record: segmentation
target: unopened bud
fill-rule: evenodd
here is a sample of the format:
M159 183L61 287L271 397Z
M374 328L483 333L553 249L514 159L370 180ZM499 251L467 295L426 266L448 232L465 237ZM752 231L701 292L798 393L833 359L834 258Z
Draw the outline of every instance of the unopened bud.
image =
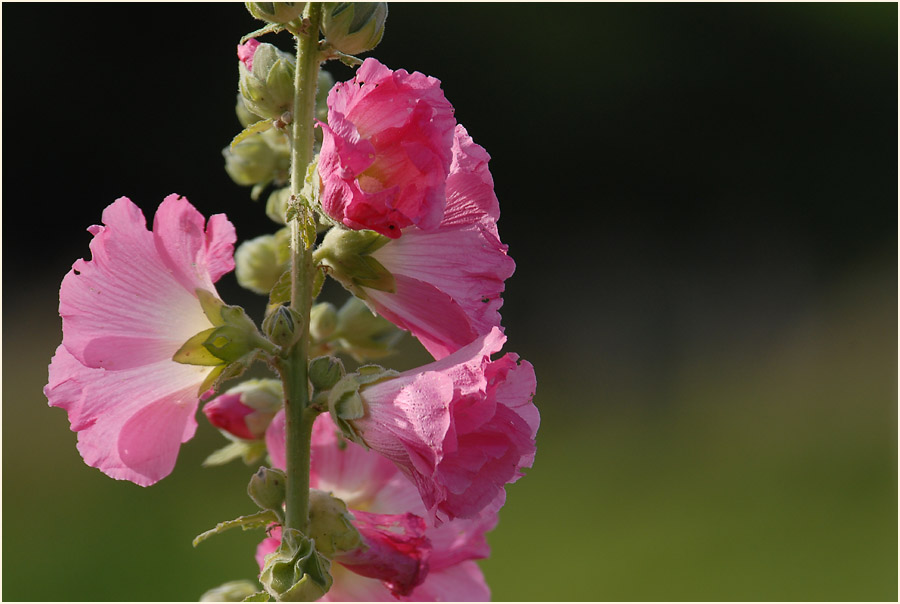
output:
M323 391L328 390L334 386L345 374L344 368L342 363L338 358L327 356L323 356L312 360L309 367L309 379L316 391Z
M258 587L254 582L243 580L226 582L225 583L204 593L200 598L199 602L239 602L258 591Z
M381 40L383 35L388 11L387 2L343 2L339 3L325 3L324 8L325 12L321 27L328 43L337 50L348 55L355 55L374 49Z
M287 23L301 16L305 6L306 2L245 2L245 6L252 16L256 18L270 23L283 24Z
M317 341L324 341L333 333L337 326L337 312L335 307L326 301L313 306L311 310L310 325L310 335Z
M244 440L257 440L263 437L268 426L283 404L282 387L280 381L272 379L250 379L232 388L205 405L203 411L211 424L226 434Z
M268 314L263 323L263 328L270 341L284 349L288 348L294 344L303 333L303 328L302 319L298 313L286 306L280 306Z
M278 549L266 556L263 570L260 576L260 581L268 592L280 601L315 601L322 597L330 588L333 582L330 572L331 564L329 560L316 550L314 541L295 529L285 527L282 531L282 540Z
M352 523L352 517L345 503L341 500L328 493L311 488L309 496L309 536L315 541L316 547L323 555L332 558L336 553L356 549L362 545L362 540L359 533Z
M254 39L238 48L240 77L239 86L240 92L248 110L261 117L275 119L281 117L284 113L293 109L294 79L294 58L290 55L282 52L272 45L265 43L257 43L248 49Z
M286 182L289 177L290 163L290 155L285 136L277 130L271 130L249 136L236 144L225 147L222 152L225 159L225 170L235 183L244 186L248 186L275 181L279 183Z
M283 229L274 235L265 235L249 240L244 241L234 253L235 273L238 282L241 286L257 293L265 295L269 293L283 273L289 269L290 260L289 249L289 229Z
M286 478L283 471L264 467L260 467L258 471L252 476L248 486L248 495L262 510L276 510L280 511L285 500L286 486Z

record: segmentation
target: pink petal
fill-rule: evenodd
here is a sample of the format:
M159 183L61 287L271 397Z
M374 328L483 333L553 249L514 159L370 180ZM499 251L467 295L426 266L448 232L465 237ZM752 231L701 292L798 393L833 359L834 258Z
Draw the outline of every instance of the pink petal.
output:
M490 591L484 579L483 573L474 561L466 561L439 571L431 572L425 582L410 594L410 601L479 602L490 600Z

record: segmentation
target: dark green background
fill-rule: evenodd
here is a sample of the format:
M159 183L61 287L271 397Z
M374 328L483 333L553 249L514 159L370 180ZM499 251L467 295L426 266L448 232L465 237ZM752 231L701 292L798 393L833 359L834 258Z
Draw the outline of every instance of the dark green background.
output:
M496 600L895 600L897 596L897 10L896 4L637 5L557 4L392 4L384 41L373 55L389 66L438 76L459 120L488 151L502 209L501 233L519 267L507 284L503 313L509 348L535 363L542 420L536 465L509 493L484 569ZM63 411L48 408L41 393L50 356L61 337L55 289L74 259L88 254L89 227L118 195L129 195L150 216L166 193L183 193L205 214L227 211L243 240L272 230L261 209L223 173L220 151L235 133L236 42L256 25L240 4L3 4L3 600L190 600L225 580L253 577L256 534L227 534L192 550L193 535L253 508L242 492L249 473L241 464L203 471L200 461L224 441L206 422L182 451L175 473L150 489L112 480L81 463ZM263 304L226 276L219 292L259 316ZM392 366L405 370L425 358L410 339Z

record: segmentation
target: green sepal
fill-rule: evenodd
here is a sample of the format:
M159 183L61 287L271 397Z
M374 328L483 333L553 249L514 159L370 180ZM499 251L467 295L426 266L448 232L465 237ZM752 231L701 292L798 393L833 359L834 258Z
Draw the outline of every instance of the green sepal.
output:
M308 374L310 383L314 386L315 391L320 392L331 389L344 376L345 372L343 364L338 358L329 356L321 356L310 361Z
M201 396L205 392L219 383L219 379L225 370L226 366L222 364L213 369L207 376L201 384L198 390L198 396Z
M266 556L263 570L260 576L260 581L269 593L280 601L316 601L329 591L333 581L330 572L331 562L316 550L314 541L294 528L282 528L282 543L278 549Z
M220 362L234 363L256 348L260 338L254 334L250 334L245 330L232 325L225 325L213 329L206 339L202 344L211 354L219 358Z
M197 288L195 292L201 305L202 310L213 326L220 326L225 324L222 314L222 309L227 305L214 294L206 290Z
M247 465L252 465L261 461L267 452L265 442L262 440L250 441L243 440L232 442L210 454L201 464L204 467L213 467L223 465L241 457Z
M248 596L241 601L246 602L267 602L271 600L271 595L264 591L260 591L255 593Z
M222 364L223 361L207 349L204 344L205 342L217 328L212 326L212 328L202 331L188 339L176 352L173 356L173 360L178 363L191 365L208 366L216 366Z
M352 517L344 501L335 497L329 493L315 489L310 489L309 500L309 536L313 540L318 551L332 559L336 553L351 551L362 546L363 542L361 535L352 523Z
M195 537L192 543L194 547L212 536L234 528L240 527L244 530L248 530L260 528L264 528L270 524L278 522L278 518L274 512L270 510L264 510L257 513L239 517L235 519L218 523L215 528L208 530Z
M269 129L273 126L274 121L271 117L254 123L247 127L241 132L235 136L230 144L230 148L234 148L239 143L251 135L265 131Z

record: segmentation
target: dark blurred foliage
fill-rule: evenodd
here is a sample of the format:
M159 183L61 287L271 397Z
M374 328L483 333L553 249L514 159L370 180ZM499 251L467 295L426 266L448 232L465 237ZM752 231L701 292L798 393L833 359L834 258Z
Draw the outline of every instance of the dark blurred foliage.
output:
M387 65L437 76L467 131L488 150L502 213L500 232L519 268L507 285L503 313L511 348L536 364L543 424L536 467L510 493L485 569L497 599L815 599L896 600L897 5L893 4L472 4L392 4L383 43L371 54ZM183 193L206 215L226 211L244 240L273 230L261 206L225 175L220 151L240 128L232 110L238 80L234 45L257 24L239 4L5 4L3 9L3 370L3 595L5 599L189 599L223 580L252 575L253 534L223 537L191 552L189 539L217 521L248 511L240 493L247 469L198 470L199 461L222 440L208 425L185 447L177 473L150 490L112 481L80 463L63 412L44 407L45 366L60 338L54 290L74 259L88 255L89 227L113 199L126 194L150 216L166 193ZM227 277L219 291L258 315L263 303ZM338 79L351 77L349 68L328 65ZM410 342L406 360L424 358Z

